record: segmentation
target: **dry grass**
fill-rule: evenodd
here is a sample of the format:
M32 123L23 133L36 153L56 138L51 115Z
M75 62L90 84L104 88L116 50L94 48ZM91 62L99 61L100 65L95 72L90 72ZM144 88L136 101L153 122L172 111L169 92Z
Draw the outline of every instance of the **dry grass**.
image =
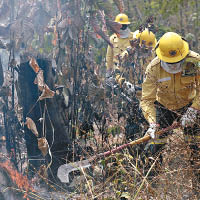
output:
M168 138L168 144L162 152L163 158L163 162L162 166L158 166L158 158L152 161L148 172L144 174L143 166L140 161L139 157L131 155L127 149L101 160L95 162L90 169L83 170L79 173L71 174L72 182L68 185L61 184L58 188L56 183L48 182L50 188L53 188L51 192L39 186L34 188L38 199L51 199L55 200L59 199L76 200L94 199L101 200L115 200L119 199L140 200L198 200L192 188L192 181L196 178L193 173L191 166L189 164L189 160L191 152L187 145L185 144L181 130L176 130L174 134ZM91 136L92 139L88 140L88 145L93 146L96 153L102 152L121 144L124 143L124 138L122 134L114 136L111 134L108 138L107 142L101 142L102 138L97 134ZM151 178L148 175L156 168L158 173ZM95 148L96 144L99 144L98 148Z
M196 178L189 163L190 156L191 152L184 140L183 135L180 129L175 130L173 135L168 138L168 143L162 152L163 158L162 166L159 166L159 159L152 160L151 165L146 173L144 173L144 166L141 161L139 155L135 154L134 157L127 148L118 153L93 163L91 169L85 169L78 173L71 174L72 181L69 185L62 184L58 186L57 184L47 180L48 186L52 191L50 192L46 189L39 186L34 188L36 193L42 199L51 199L55 200L59 199L76 200L94 199L99 200L115 200L119 199L140 200L199 200L194 193L192 186L192 181ZM107 135L107 140L103 139L96 126L94 126L95 132L88 137L86 144L83 143L79 145L92 147L95 153L104 152L121 144L125 143L124 128L125 123L122 117L119 122L116 120L116 113L113 112L110 124L108 122L108 128L118 127L120 134L113 134L111 133ZM150 179L148 175L157 168L157 173ZM86 157L90 158L91 154Z
M158 166L158 159L154 160L146 176L143 172L144 170L137 157L131 156L126 148L123 152L118 153L93 164L93 175L87 175L87 171L82 172L82 182L80 177L76 177L75 189L77 185L79 196L73 199L121 199L154 200L182 200L187 199L198 200L192 188L192 181L196 178L193 173L191 166L189 164L190 150L183 140L182 132L176 129L176 133L170 136L168 144L162 152L163 156L163 162L162 166ZM103 145L103 149L104 151L117 144L119 144L124 141L121 135L117 137L110 136L107 144ZM155 169L157 167L157 174L155 174L153 178L149 179L148 174Z

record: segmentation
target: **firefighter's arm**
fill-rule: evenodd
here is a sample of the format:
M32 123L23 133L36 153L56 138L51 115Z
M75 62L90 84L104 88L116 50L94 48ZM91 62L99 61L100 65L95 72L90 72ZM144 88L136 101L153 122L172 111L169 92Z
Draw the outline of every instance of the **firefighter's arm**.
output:
M181 121L181 125L184 127L192 127L196 122L198 113L200 113L199 110L200 112L200 55L195 52L191 51L190 51L189 55L186 59L186 61L193 63L195 68L194 70L197 70L196 73L195 81L196 95L193 101L191 106L190 106L182 117L180 121Z
M112 71L113 69L113 48L109 45L108 45L106 57L106 67L108 71Z
M156 100L156 93L157 85L156 87L157 80L156 71L156 67L151 67L151 62L147 67L145 74L146 76L144 81L142 85L142 96L140 104L141 107L144 115L147 120L150 124L155 123L156 123L156 112L154 103Z
M195 60L196 62L195 64L198 69L196 79L196 95L195 99L194 99L192 104L191 107L196 109L199 110L200 110L200 55L198 54L194 55L196 56Z
M192 127L195 123L196 122L198 113L200 113L200 80L199 82L200 75L200 71L199 73L199 77L197 74L196 81L196 96L193 101L191 106L190 106L182 117L180 121L181 121L181 123L182 127Z
M200 73L198 77L196 80L197 85L196 86L196 97L195 97L191 106L191 107L196 109L199 110L200 110Z

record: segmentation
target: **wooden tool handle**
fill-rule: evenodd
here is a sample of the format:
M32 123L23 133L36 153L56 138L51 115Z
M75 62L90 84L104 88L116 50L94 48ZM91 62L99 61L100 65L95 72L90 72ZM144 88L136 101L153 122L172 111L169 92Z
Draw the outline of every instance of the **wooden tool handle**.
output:
M127 147L135 145L144 143L145 142L146 142L152 138L148 135L147 135L143 137L138 139L126 144L124 144L112 150L102 153L99 154L93 157L106 157L123 149ZM168 127L163 129L156 132L157 135L161 135L166 132L174 129L179 127L180 126L179 123L175 122L170 126Z

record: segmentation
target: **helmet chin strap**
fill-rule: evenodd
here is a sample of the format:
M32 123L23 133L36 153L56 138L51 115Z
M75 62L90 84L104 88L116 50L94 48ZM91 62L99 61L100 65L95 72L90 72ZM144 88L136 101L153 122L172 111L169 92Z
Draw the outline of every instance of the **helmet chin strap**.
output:
M174 74L178 73L182 71L182 63L185 61L183 60L177 63L167 63L163 61L161 61L161 66L165 71L169 73Z

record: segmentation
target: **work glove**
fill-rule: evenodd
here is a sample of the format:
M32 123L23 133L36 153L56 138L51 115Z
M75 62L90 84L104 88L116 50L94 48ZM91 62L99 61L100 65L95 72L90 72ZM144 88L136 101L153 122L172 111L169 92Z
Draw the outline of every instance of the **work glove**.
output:
M127 81L126 80L126 79L119 74L117 74L115 79L118 85L122 88L122 86L129 95L133 95L135 92L135 86L131 83Z
M133 95L135 92L135 86L131 83L127 81L124 81L123 86L123 88L124 86L126 90L129 95Z
M181 119L181 123L182 127L191 127L195 124L197 117L198 110L191 107L189 107L186 112L182 117Z
M153 139L157 138L156 131L157 131L159 126L155 123L151 123L146 133L147 135L151 135L149 136Z

